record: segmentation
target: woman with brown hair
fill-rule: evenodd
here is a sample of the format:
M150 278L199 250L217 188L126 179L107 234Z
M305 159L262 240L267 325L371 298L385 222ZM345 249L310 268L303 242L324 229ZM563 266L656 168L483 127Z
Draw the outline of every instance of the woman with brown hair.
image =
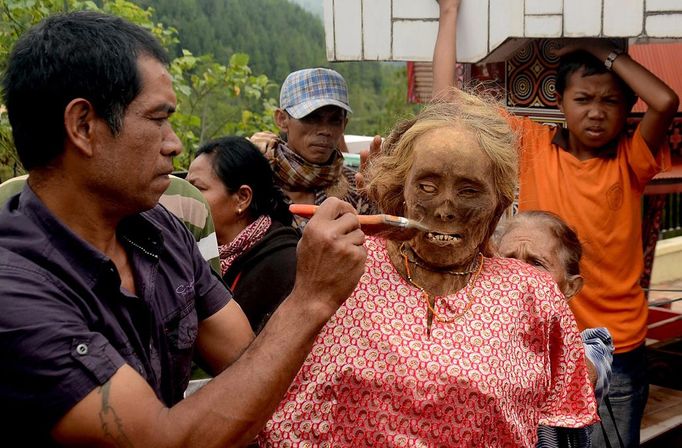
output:
M431 229L403 242L368 237L365 244L368 254L366 269L357 289L321 331L309 356L281 404L261 436L265 446L535 446L538 423L578 428L596 422L596 406L575 321L553 279L517 260L496 258L489 247L490 238L502 213L513 201L517 162L516 138L495 104L459 91L457 104L437 103L428 106L414 118L397 124L369 167L367 191L383 212L415 219Z

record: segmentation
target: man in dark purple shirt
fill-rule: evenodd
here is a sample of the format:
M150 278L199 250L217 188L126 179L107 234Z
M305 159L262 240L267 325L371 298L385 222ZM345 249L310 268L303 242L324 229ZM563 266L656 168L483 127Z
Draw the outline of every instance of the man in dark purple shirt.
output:
M335 199L325 203L308 225L300 243L296 286L255 341L245 316L204 261L184 225L156 202L168 185L173 158L182 148L168 121L176 105L164 50L149 33L121 19L92 12L53 16L27 32L15 45L2 83L19 158L29 172L28 185L0 211L0 407L2 440L12 445L165 446L233 446L250 441L272 412L304 359L319 329L352 291L364 268L363 236L351 206ZM193 357L217 377L193 396L181 401Z

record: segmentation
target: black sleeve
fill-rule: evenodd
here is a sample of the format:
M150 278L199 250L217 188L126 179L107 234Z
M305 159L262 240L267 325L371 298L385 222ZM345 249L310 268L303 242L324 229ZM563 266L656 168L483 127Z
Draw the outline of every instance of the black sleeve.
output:
M234 292L234 298L242 308L255 332L259 332L269 317L277 307L289 294L293 288L295 282L296 268L296 246L286 247L272 253L253 266L248 266L236 273L232 273L233 278L239 276ZM229 287L232 282L228 282Z

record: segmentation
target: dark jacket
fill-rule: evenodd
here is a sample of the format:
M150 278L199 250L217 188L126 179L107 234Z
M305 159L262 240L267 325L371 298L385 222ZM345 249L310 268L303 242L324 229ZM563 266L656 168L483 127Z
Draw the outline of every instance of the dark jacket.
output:
M296 271L296 248L300 235L298 231L273 220L271 227L260 241L249 250L237 258L222 278L233 291L234 298L242 308L256 334L285 297L286 298L293 288ZM238 279L234 288L235 279Z

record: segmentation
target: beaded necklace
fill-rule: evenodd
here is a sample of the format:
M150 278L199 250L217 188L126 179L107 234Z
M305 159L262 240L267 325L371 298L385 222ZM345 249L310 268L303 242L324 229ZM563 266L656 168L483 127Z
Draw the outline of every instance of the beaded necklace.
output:
M446 324L452 323L466 314L471 308L473 304L473 297L471 297L471 291L479 276L483 266L484 256L480 253L478 254L479 260L475 269L475 273L473 277L468 283L466 287L465 294L467 298L467 302L463 310L456 315L449 318L445 318L436 311L431 303L431 297L425 290L425 289L413 281L409 265L410 261L407 256L401 249L399 253L403 256L407 278L408 282L415 287L420 290L422 300L426 303L429 314L427 321L427 334L430 335L432 317L441 323Z

